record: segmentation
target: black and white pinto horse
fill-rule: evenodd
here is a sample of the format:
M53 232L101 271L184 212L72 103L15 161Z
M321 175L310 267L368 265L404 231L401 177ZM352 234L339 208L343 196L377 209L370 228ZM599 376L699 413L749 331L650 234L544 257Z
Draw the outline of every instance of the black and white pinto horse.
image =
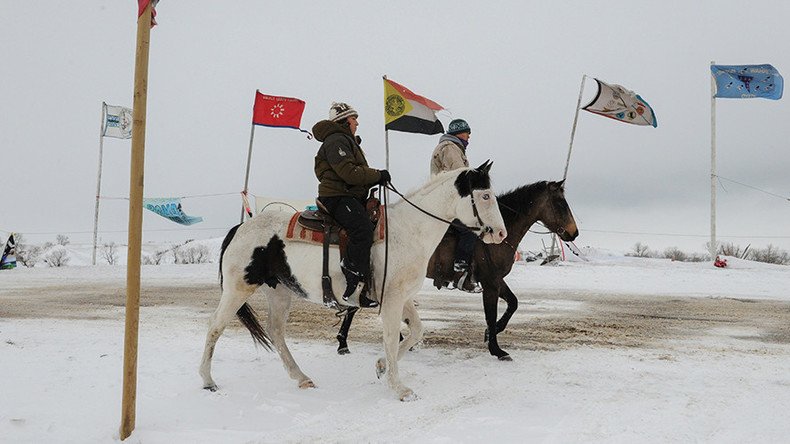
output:
M217 386L211 375L211 362L217 341L234 316L238 317L257 342L270 349L274 346L291 378L297 381L300 388L314 387L313 381L298 367L285 342L285 328L292 296L296 295L318 304L323 304L321 280L322 270L322 246L285 240L285 233L292 214L279 211L265 211L231 230L223 241L220 259L221 300L210 320L200 371L205 389L216 391ZM386 373L389 386L403 402L416 399L415 393L401 382L398 372L398 359L422 337L422 324L412 300L422 286L428 261L447 229L446 222L427 216L407 202L400 201L387 208L389 245L386 281L381 309L385 357L377 359L376 370L379 377ZM462 169L440 174L406 197L418 207L445 220L460 219L465 225L483 229L485 243L502 243L507 233L488 174L492 163L487 162L475 169ZM381 284L384 277L385 245L381 243L373 246L371 254L374 285L372 296L380 300ZM247 301L259 287L268 297L268 325L265 331ZM338 249L330 249L330 271L335 295L343 294L345 279L340 269ZM407 321L409 335L399 344L401 320Z

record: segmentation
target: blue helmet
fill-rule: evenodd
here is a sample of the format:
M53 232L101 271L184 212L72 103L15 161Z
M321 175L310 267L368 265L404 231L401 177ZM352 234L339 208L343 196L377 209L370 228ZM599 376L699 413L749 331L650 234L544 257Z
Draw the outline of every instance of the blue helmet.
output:
M465 120L461 119L454 119L449 123L447 134L454 135L463 133L467 133L471 134L471 130L468 124Z

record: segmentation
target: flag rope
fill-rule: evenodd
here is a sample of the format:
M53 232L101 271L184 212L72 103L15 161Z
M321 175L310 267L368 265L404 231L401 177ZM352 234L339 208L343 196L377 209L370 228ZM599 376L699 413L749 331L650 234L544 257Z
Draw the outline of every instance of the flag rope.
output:
M790 201L790 197L784 196L767 191L754 186L743 183L718 175L713 175L720 180L722 179L736 184L762 192L766 194L780 198L787 201ZM723 184L722 187L724 189Z

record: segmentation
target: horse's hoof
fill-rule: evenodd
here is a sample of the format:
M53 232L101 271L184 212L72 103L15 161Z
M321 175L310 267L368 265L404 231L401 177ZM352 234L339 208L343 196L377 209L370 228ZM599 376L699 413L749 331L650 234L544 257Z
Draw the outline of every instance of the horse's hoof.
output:
M400 397L400 401L405 402L409 402L416 401L418 398L416 394L410 389L406 389L401 393Z
M218 390L218 386L215 384L210 384L212 385L207 385L202 388L205 390L209 390L207 391L215 392Z
M376 363L376 375L378 379L382 379L381 378L386 372L386 361L384 358L380 358Z
M509 354L504 354L506 355L499 356L498 359L500 361L513 361L513 360Z
M338 348L337 353L340 355L345 355L350 353L350 351L348 347Z
M312 380L308 379L299 383L299 388L302 389L315 388L315 385Z

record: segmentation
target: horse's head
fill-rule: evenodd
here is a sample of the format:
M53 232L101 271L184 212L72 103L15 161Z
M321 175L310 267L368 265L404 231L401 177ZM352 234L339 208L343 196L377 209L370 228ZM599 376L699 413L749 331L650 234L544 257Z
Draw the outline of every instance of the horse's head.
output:
M496 196L491 187L491 182L489 174L492 163L490 159L477 168L464 170L458 175L455 181L455 186L461 198L456 206L456 217L468 227L477 227L483 230L484 235L481 239L486 243L500 243L507 237L507 231L498 206Z
M578 229L573 215L564 195L564 180L557 182L547 182L547 188L546 199L543 203L544 207L540 219L547 228L551 231L558 234L563 241L573 241L578 235Z

